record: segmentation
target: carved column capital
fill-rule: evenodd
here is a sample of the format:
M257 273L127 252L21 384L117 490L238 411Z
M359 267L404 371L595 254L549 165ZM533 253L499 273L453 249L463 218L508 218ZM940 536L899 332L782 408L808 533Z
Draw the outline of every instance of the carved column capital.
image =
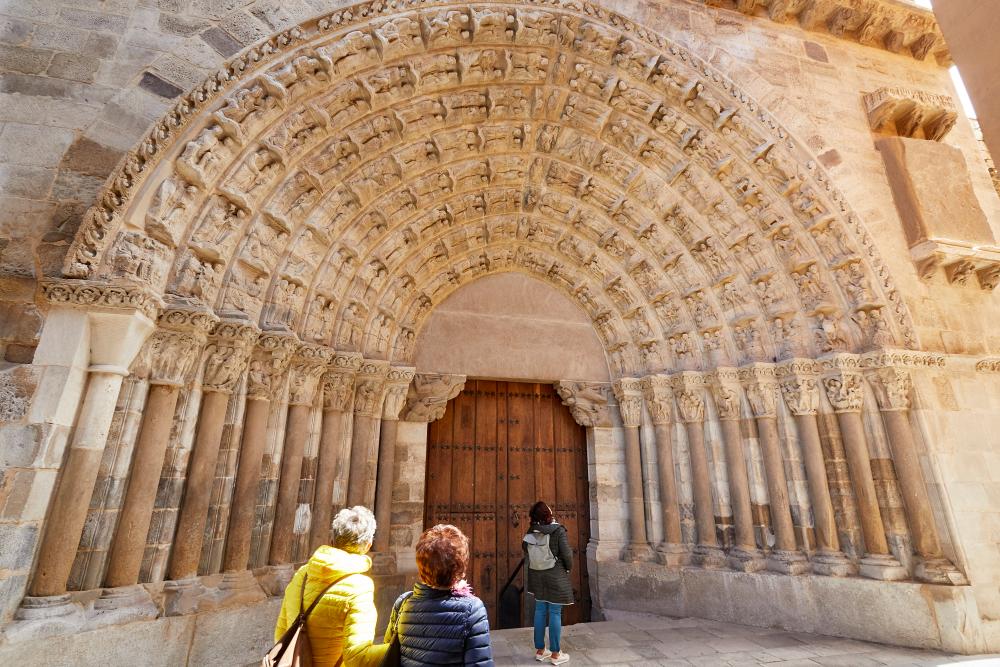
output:
M406 405L403 411L403 420L413 422L433 422L443 417L448 401L456 397L462 390L466 381L466 376L430 373L417 373L408 388Z
M908 371L898 367L887 366L867 371L866 376L871 386L880 410L885 411L904 411L910 409L911 405L910 397L912 386L912 378Z
M375 418L380 418L382 414L382 405L384 397L386 377L389 371L389 362L385 361L364 359L359 367L355 382L355 399L353 408L355 414Z
M323 404L324 410L344 412L352 409L355 389L355 376L364 358L360 353L338 351L333 354L326 373L322 377Z
M762 418L775 418L777 414L777 404L778 384L775 365L763 363L756 363L739 369L739 377L743 385L752 411L755 417Z
M252 351L248 369L247 384L247 395L249 399L258 400L271 400L274 396L275 389L278 384L278 380L287 368L298 343L296 337L290 333L270 332L265 332L260 334Z
M642 419L642 405L643 397L640 380L635 378L622 378L613 383L613 388L622 418L625 427L640 427Z
M609 410L607 403L607 392L609 388L606 383L595 382L559 381L554 386L563 403L569 408L574 419L577 423L586 427L611 427L611 422Z
M259 334L259 328L244 321L222 320L217 323L209 337L207 346L202 384L203 390L221 393L231 393L245 370L253 345Z
M819 359L823 374L822 383L827 395L828 399L836 412L860 412L863 404L863 378L860 372L860 356L851 354L839 354Z
M207 341L208 335L219 319L205 308L175 307L164 311L157 320L157 327L146 344L145 350L149 358L150 382L154 384L181 386L189 381Z
M302 343L294 352L290 365L289 403L293 405L300 405L311 406L315 399L320 378L327 369L330 361L334 355L334 350L326 346L309 343Z
M407 393L415 375L415 369L411 367L390 366L386 376L385 397L383 402L382 419L394 421L399 419L401 411L406 403Z
M807 359L792 359L777 366L776 371L784 401L792 414L796 416L817 414L819 398L818 383L818 365L815 361Z
M705 409L704 396L705 380L701 373L686 371L674 375L671 379L681 421L687 423L703 422Z
M649 375L641 379L641 386L646 405L654 425L670 424L672 416L672 407L673 395L670 378L666 375Z
M741 417L740 386L738 371L734 368L719 368L710 374L709 384L720 420L735 420Z

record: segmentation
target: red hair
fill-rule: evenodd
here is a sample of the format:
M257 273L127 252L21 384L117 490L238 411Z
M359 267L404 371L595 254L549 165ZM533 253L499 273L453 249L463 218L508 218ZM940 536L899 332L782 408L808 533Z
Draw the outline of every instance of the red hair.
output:
M450 588L465 575L469 557L469 542L467 536L454 525L439 524L423 532L416 545L416 558L418 571L421 581L428 585L439 588Z

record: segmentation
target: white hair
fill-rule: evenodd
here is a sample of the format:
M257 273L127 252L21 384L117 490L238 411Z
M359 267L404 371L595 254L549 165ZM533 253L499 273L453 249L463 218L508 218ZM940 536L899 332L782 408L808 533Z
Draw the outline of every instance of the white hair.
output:
M359 505L354 507L341 509L334 518L331 527L334 547L353 553L364 553L372 542L376 529L376 522L373 513L365 507Z

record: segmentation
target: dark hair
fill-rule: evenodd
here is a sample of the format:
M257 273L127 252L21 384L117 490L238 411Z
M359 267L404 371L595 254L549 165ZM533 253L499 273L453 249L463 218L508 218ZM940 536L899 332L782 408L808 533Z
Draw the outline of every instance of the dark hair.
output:
M532 507L529 513L531 524L541 524L546 525L553 522L553 513L547 504L542 501L537 501Z
M439 588L447 588L452 586L464 576L469 558L469 541L462 531L453 525L439 524L423 532L416 545L416 557L418 573L424 584Z

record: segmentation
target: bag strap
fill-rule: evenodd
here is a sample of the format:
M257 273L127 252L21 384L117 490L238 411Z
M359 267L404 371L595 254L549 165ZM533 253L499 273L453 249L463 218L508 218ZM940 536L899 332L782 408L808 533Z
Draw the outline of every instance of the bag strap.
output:
M398 634L396 628L398 627L399 617L403 603L413 595L413 591L411 590L401 594L395 603L392 611L395 616L395 625L391 628L394 639Z
M347 573L336 579L323 589L312 602L308 609L303 611L305 598L304 593L306 586L308 575L304 575L301 588L300 607L300 615L304 622L312 612L326 593L334 586L355 573Z

